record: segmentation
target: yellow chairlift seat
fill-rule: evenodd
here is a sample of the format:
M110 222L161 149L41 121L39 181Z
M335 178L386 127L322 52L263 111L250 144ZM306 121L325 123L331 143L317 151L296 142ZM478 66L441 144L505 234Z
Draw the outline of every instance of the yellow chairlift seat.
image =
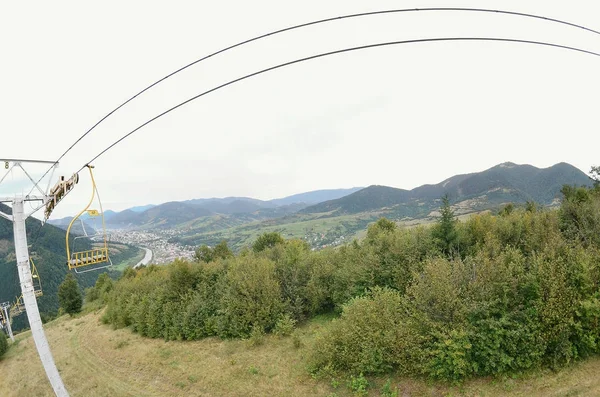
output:
M25 306L23 301L23 297L22 295L17 298L15 303L11 307L9 312L11 317L15 317L25 312Z
M108 249L104 248L103 248L79 252L75 252L71 254L71 258L68 263L70 268L74 268L84 266L93 265L106 262L108 261Z
M74 270L78 273L83 273L84 271L77 271L82 267L105 264L105 266L97 266L86 271L90 271L102 269L112 266L112 262L109 255L104 215L101 202L96 185L92 170L93 166L87 165L89 170L93 188L92 191L92 196L87 206L76 216L72 219L67 229L66 238L67 263L69 270ZM101 217L102 221L102 238L103 242L102 247L81 251L71 250L71 246L69 242L70 231L72 226L81 215L86 212L91 217ZM98 202L100 207L100 211L93 209L89 209L94 200L95 196L98 196ZM79 236L74 239L73 245L79 239L86 236Z
M42 285L41 284L41 280L39 276L39 274L33 260L33 258L30 258L31 268L32 280L34 289L34 293L36 297L39 297L43 295Z

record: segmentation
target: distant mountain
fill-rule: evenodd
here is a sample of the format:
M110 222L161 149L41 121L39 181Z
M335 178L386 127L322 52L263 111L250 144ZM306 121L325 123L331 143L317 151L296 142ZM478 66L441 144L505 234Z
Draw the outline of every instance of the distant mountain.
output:
M120 212L116 212L109 210L105 211L105 220L108 227L113 228L138 228L161 227L173 227L188 223L205 225L217 225L246 223L293 214L309 205L334 198L338 198L356 191L361 188L354 188L350 189L339 189L321 190L303 193L279 199L267 201L245 197L235 197L196 199L178 202L172 202L159 205L149 205L133 207ZM50 220L50 223L65 229L72 218L67 216L66 218ZM83 214L80 218L85 222L91 222L88 214ZM215 217L212 221L200 219L206 217ZM81 230L81 226L74 230L78 234Z
M156 226L165 227L173 226L198 218L211 215L211 211L205 208L183 202L169 202L151 208L139 214L143 224L151 224Z
M270 202L279 206L300 203L304 203L310 205L326 201L333 200L346 196L364 188L361 187L353 187L355 188L343 189L329 189L312 191L293 195L278 199L269 200Z
M113 226L126 227L134 226L140 224L142 218L141 213L134 211L130 209L125 210L114 214L110 217L105 219L108 224Z
M134 212L143 212L147 210L156 206L157 205L152 204L141 206L139 206L133 207L128 209ZM104 216L108 215L108 212L110 211L106 211L106 215ZM112 212L111 210L110 212Z
M229 197L220 199L215 198L207 199L197 199L184 201L184 203L192 204L206 209L214 213L225 214L249 213L263 209L275 208L278 205L265 201L244 197Z
M92 221L88 216L86 221L82 216L74 223L71 229L71 233L77 235L86 235L93 236L96 232L102 228L101 220L99 219ZM53 220L49 220L48 223L61 229L66 230L68 227L73 217L66 217L61 219Z
M434 208L439 207L439 198L448 193L452 203L466 211L496 207L504 202L523 203L529 200L547 206L560 197L560 189L564 184L591 185L588 176L580 170L566 163L560 163L548 168L540 169L530 165L519 165L512 163L504 163L481 172L454 176L434 185L424 185L411 190L398 189L384 186L371 186L339 199L327 201L301 210L301 213L309 214L314 213L353 214L370 211L383 210L389 211L398 215L412 217L425 215Z
M154 206L142 212L136 212L131 209L124 210L113 216L108 222L109 226L114 227L120 227L124 228L145 226L146 227L172 227L182 223L187 222L200 217L208 216L213 214L210 210L191 204L184 202L169 202L160 205Z

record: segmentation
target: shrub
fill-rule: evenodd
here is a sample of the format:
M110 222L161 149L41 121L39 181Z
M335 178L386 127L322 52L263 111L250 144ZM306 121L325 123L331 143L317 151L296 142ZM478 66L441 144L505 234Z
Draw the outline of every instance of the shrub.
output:
M281 336L290 336L293 331L296 324L296 320L294 320L289 314L285 314L276 322L274 329L274 334Z
M223 337L247 337L255 325L267 331L273 329L277 320L283 312L283 304L280 293L280 286L275 275L275 263L265 258L250 255L242 259L237 258L230 263L224 278L223 294L219 306L218 334Z
M5 354L8 349L8 343L6 335L5 336L4 332L0 331L0 357L1 357Z
M361 372L360 375L356 377L355 376L351 376L348 382L349 389L353 392L355 396L367 396L368 392L369 382Z
M398 388L394 388L391 379L388 379L384 385L382 387L380 393L381 397L398 397Z
M435 339L428 350L429 357L425 366L425 372L430 376L436 379L448 380L456 382L470 376L475 372L476 368L471 357L472 349L472 345L469 339L469 332L460 329L447 332L442 331L435 335Z
M310 364L313 372L317 373L324 368L332 368L336 370L346 370L356 373L375 374L384 373L393 369L398 369L404 372L413 372L419 353L420 337L416 335L408 317L406 305L398 292L388 289L376 288L366 296L354 299L344 307L341 318L332 322L326 333L317 340L310 359Z
M250 346L257 347L255 346L260 346L264 344L264 340L265 334L264 330L259 326L255 325L252 329L249 340L248 341Z

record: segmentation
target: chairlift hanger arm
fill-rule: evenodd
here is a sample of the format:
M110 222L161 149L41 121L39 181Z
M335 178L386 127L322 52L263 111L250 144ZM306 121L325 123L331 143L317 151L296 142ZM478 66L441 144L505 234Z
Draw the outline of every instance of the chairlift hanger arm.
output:
M92 182L92 195L86 207L77 214L71 221L67 229L66 236L67 263L69 263L71 257L70 253L69 240L70 231L74 223L82 214L88 210L92 203L94 199L96 190L95 182L92 170L93 167L88 164L86 166L89 170Z

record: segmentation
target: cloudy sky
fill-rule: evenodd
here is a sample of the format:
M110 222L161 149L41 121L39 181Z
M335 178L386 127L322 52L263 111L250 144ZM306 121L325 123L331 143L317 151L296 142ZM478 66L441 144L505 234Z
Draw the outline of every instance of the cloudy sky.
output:
M483 42L447 42L393 46L337 55L287 67L229 86L195 101L145 127L96 161L96 175L105 208L119 210L135 205L207 197L242 196L270 199L310 190L380 184L403 188L438 182L455 174L480 171L505 161L547 167L564 160L585 171L600 163L598 102L600 58L559 49L520 44ZM419 8L440 6L481 7L532 13L566 20L600 30L598 1L358 1L342 0L209 2L205 1L107 1L100 2L60 1L7 2L0 12L1 61L0 66L0 158L28 158L56 160L77 138L112 109L155 80L200 57L247 38L298 23L352 13L398 8ZM270 37L207 60L164 82L107 119L62 160L58 172L69 176L115 140L157 114L186 99L245 74L294 59L342 48L387 41L454 36L504 37L554 42L600 52L600 36L550 22L496 14L445 12L412 12L338 21ZM55 211L54 217L68 216L84 206L90 191L86 174L79 186ZM0 194L20 186L20 175L10 175L0 189Z

